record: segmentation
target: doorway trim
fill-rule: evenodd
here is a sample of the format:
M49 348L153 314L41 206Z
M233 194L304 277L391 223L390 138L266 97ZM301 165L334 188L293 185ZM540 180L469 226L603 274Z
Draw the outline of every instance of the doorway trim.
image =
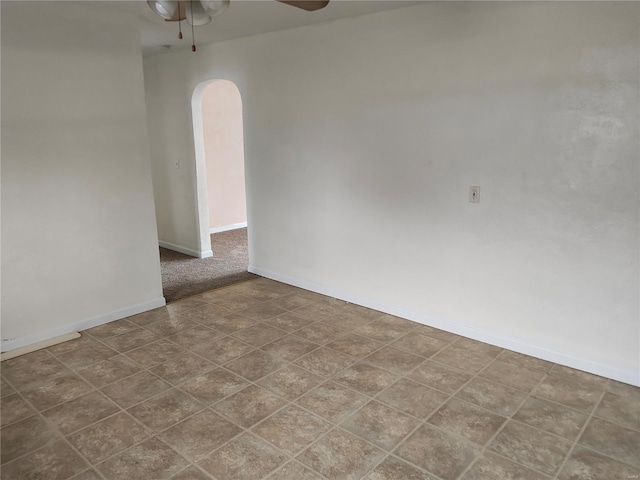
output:
M204 126L202 110L203 94L207 87L216 82L223 81L232 83L241 95L238 86L231 80L218 78L202 81L196 85L193 92L191 102L193 134L194 138L195 168L195 195L197 222L197 232L201 253L197 256L204 258L213 256L210 234L235 228L247 227L247 222L220 229L211 229L209 221L210 216L206 167L206 156L204 136Z

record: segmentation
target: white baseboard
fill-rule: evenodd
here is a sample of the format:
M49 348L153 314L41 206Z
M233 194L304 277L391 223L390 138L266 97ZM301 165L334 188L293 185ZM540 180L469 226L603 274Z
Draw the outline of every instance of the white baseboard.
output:
M212 250L203 251L199 251L184 247L174 244L159 240L159 246L161 247L181 253L198 258L208 258L213 256Z
M532 344L497 332L472 326L449 319L445 319L414 311L401 306L391 305L347 292L342 291L278 273L249 264L248 271L267 278L366 307L433 327L496 346L601 376L640 387L640 371L622 369L550 349L544 346Z
M0 360L3 361L18 357L42 349L81 337L80 333L74 332L56 337L35 343L0 354Z
M236 229L243 228L247 227L247 222L241 222L243 223L238 223L224 226L220 227L211 228L210 230L210 234L212 234L219 233Z
M26 336L2 341L1 351L6 352L31 345L70 333L77 332L147 311L165 306L166 302L164 297L158 297L158 298L116 310L96 317L65 325Z

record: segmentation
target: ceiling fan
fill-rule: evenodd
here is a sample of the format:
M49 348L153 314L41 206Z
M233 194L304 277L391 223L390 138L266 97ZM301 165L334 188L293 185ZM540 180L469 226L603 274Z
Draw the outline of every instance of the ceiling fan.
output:
M181 23L184 19L192 28L192 39L194 36L193 26L198 26L205 25L211 22L212 18L221 15L229 6L231 0L147 0L147 4L156 14L165 19L166 22L179 22L179 33L178 37L182 40L182 34ZM314 11L325 7L329 2L329 0L275 0L282 3L308 11ZM196 52L195 40L193 40L192 47L192 51Z

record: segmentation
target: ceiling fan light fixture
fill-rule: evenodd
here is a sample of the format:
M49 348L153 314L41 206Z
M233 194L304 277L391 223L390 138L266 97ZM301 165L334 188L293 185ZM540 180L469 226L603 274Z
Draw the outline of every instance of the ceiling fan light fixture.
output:
M167 20L172 19L177 11L178 7L178 1L158 0L147 0L148 6L157 14L163 18Z
M200 26L205 25L211 22L212 17L207 14L200 1L190 1L186 3L187 7L186 20L189 25L196 26Z
M224 12L230 5L230 0L199 0L205 12L212 17L218 16Z

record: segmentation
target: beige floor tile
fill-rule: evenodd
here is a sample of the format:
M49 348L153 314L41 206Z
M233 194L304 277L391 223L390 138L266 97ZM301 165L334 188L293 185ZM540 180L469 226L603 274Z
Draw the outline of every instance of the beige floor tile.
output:
M479 375L480 376L494 381L523 391L527 393L531 392L545 376L545 371L532 370L501 361L498 359L485 368Z
M188 353L181 355L174 357L163 363L155 366L150 371L167 381L175 385L183 382L217 367L215 364L198 356Z
M369 470L375 466L384 456L384 452L358 437L341 429L334 429L309 447L296 458L317 472L332 480L351 479L359 479Z
M143 328L136 327L136 329L125 334L108 338L104 340L107 345L121 353L124 353L160 339L157 335L150 331Z
M33 415L37 412L18 394L16 393L2 398L0 406L1 427L4 427Z
M347 331L333 325L325 324L321 322L312 324L295 331L294 334L315 343L322 344L326 344L348 333Z
M374 352L383 346L383 344L374 340L351 333L343 336L327 344L328 347L354 357L361 358L366 356Z
M83 332L97 339L103 340L109 338L122 335L139 330L138 327L127 319L114 321L88 329Z
M419 331L413 331L409 333L391 343L391 346L420 356L426 358L433 356L447 346L450 343L436 339L420 333Z
M190 461L197 461L223 445L242 432L241 428L209 410L204 410L168 429L158 437Z
M587 415L583 412L580 412L561 405L536 398L530 396L519 410L512 418L516 420L560 436L570 441L575 441L583 426L587 419Z
M245 428L249 428L284 406L287 402L280 397L263 388L252 385L215 404L212 408L226 417L235 423Z
M161 307L156 309L141 313L128 318L127 320L139 326L149 325L155 322L175 315L170 312L170 310L165 307Z
M12 387L9 384L4 378L0 378L0 397L3 398L12 394L16 393L16 390Z
M486 453L475 462L471 468L462 478L462 480L549 480L549 477L540 473L516 464L504 458L491 453Z
M283 367L287 363L282 358L265 352L261 350L255 350L226 364L225 367L235 373L251 381L255 381Z
M280 468L267 478L270 480L324 480L319 475L296 461L291 461Z
M364 358L363 362L369 363L373 365L399 375L404 375L424 361L424 358L412 354L392 347L387 346L378 350L369 356Z
M640 476L640 388L607 379L486 344L380 312L266 279L259 278L172 303L168 306L90 329L81 338L3 362L0 406L3 478L87 480L143 479L163 480L549 480L585 480Z
M461 389L456 395L456 397L475 404L504 416L511 416L519 407L527 396L519 391L480 377L476 377Z
M1 463L5 463L31 452L45 445L60 436L46 421L37 416L32 416L28 418L3 428L0 432L0 449Z
M407 379L402 378L378 395L377 399L400 410L422 419L426 418L435 412L449 397L448 395Z
M324 381L324 379L312 373L292 365L287 366L259 380L258 384L287 399L292 401L304 394Z
M616 395L610 392L606 392L594 414L597 416L630 428L640 430L640 396L624 396Z
M121 412L89 426L68 437L69 442L92 464L96 464L148 438L151 432L145 428L126 413Z
M185 469L171 477L170 480L210 480L211 478L208 474L204 473L201 469L194 465L190 465Z
M187 330L182 330L173 335L166 337L166 339L184 348L194 351L201 349L207 349L214 342L224 337L223 333L202 324L197 324Z
M332 375L343 369L355 361L356 359L353 357L329 348L323 347L311 352L295 361L295 364L315 374L327 377Z
M261 349L269 353L274 354L288 361L293 361L304 355L305 355L320 347L320 345L295 335L288 335L264 346Z
M169 303L165 308L172 314L181 314L195 308L204 306L208 303L204 300L197 297L199 296L193 296L195 297L188 298L181 300Z
M78 338L70 340L57 344L51 346L45 349L48 352L54 355L58 355L63 354L84 346L94 343L96 340L92 337L81 332L81 336Z
M240 294L231 294L223 296L216 298L211 298L209 301L214 304L219 305L228 310L233 312L245 309L253 306L261 302L260 301Z
M181 316L175 316L166 318L145 326L143 327L161 337L173 335L183 331L192 329L198 324L194 321Z
M636 468L640 468L640 432L622 427L607 421L593 417L589 422L586 428L578 441L579 444L597 451Z
M147 371L144 371L111 384L101 389L102 392L124 409L128 408L171 388L170 384Z
M71 400L92 391L92 387L78 376L70 372L62 374L47 381L39 383L34 387L28 388L22 391L23 396L37 409L41 411Z
M445 480L454 480L468 467L480 451L475 445L460 438L436 429L425 423L396 449L395 454L400 457L436 475Z
M385 317L382 319L374 320L374 321L356 329L353 332L380 342L385 343L389 342L398 338L412 330L414 326L404 324L400 324L390 321Z
M296 403L318 415L334 423L339 423L367 402L368 398L352 390L332 382L328 382L312 390L296 401Z
M7 362L2 362L2 374L16 389L21 390L31 389L41 384L50 382L55 377L71 374L70 370L55 358L49 356L49 358L39 362L22 366L16 366L12 367L4 364Z
M44 417L64 435L68 435L70 433L85 427L106 417L114 414L119 411L118 407L111 401L101 393L95 391L60 405L52 408L43 412Z
M468 381L472 378L472 375L458 369L427 360L416 368L408 377L410 379L449 394L453 394Z
M463 337L462 337L457 340L453 346L456 348L460 348L482 355L484 355L495 358L503 351L503 349L486 343Z
M186 353L185 349L164 338L148 344L136 349L127 352L126 356L142 366L149 368L153 366L167 361L175 357L183 355Z
M266 323L277 328L290 332L292 332L309 325L315 322L313 320L298 316L294 312L290 312L278 316L267 321Z
M232 334L233 337L256 347L260 347L269 343L276 341L286 335L285 331L261 323L245 329L239 330Z
M612 380L609 380L606 386L606 390L616 395L635 398L638 401L640 401L640 388L632 385Z
M560 365L554 365L549 372L549 375L555 376L584 385L604 389L608 383L608 379L575 369Z
M469 373L477 373L490 363L495 358L491 355L478 353L462 348L456 347L455 343L433 356L432 359L436 361L465 371Z
M62 441L58 441L39 450L30 454L26 460L18 460L2 466L2 480L9 480L43 479L52 480L66 480L72 476L85 470L89 467L82 458L70 448L66 442Z
M464 438L480 445L485 445L495 434L507 419L489 411L454 398L452 398L432 415L428 420L429 423L442 429L459 435Z
M370 473L363 478L363 480L437 480L435 477L393 456L389 456Z
M70 480L102 480L102 477L93 469L89 469L91 470L87 470L82 473L71 478Z
M2 362L2 366L3 372L6 370L13 370L23 368L27 366L27 365L31 365L52 359L52 357L48 351L49 350L36 350L36 351L9 359Z
M383 404L372 400L341 423L341 427L386 450L390 451L411 432L414 428L418 426L419 421L414 418L402 413Z
M192 415L203 409L205 405L177 389L171 389L142 403L128 409L128 413L147 427L157 432L164 430Z
M268 320L272 318L286 313L287 311L281 308L275 306L268 303L262 303L243 310L238 311L237 313L252 319L260 321Z
M144 479L165 480L170 478L173 474L177 473L188 465L188 461L178 454L157 438L151 438L117 455L98 465L97 469L109 480L132 479Z
M180 385L180 388L200 401L210 405L219 401L239 391L249 385L248 381L224 369L219 368L197 376Z
M231 337L223 337L212 340L209 345L202 345L192 349L196 353L212 361L217 364L222 365L255 349L253 347Z
M294 310L314 302L314 300L292 293L273 300L269 301L269 305L288 311Z
M326 324L330 324L338 326L344 330L351 331L364 326L369 323L384 316L380 312L376 312L376 315L372 316L368 315L362 316L358 313L352 311L352 307L357 307L366 310L370 310L363 307L359 307L355 305L348 305L340 310L339 312L331 316L322 319L322 322Z
M306 410L294 405L290 405L252 428L253 432L289 455L294 455L313 442L321 435L332 427L330 423Z
M510 421L500 432L490 445L489 449L522 465L549 475L556 474L570 450L571 444L557 437L516 422Z
M451 343L462 337L452 333L448 332L426 325L420 325L416 328L416 332L423 334L436 339Z
M211 474L218 480L260 480L264 478L286 461L287 457L281 452L264 441L249 434L244 434L214 452L209 456L199 462L199 466Z
M373 396L380 392L392 384L398 377L390 372L365 363L358 363L348 367L337 374L333 379L336 382L351 388L367 395Z
M568 459L557 478L560 480L591 480L614 479L624 479L622 480L636 479L640 477L640 470L616 461L588 449L577 446Z
M118 355L84 368L78 369L77 373L98 389L136 373L140 372L143 367L136 362L123 355Z
M533 395L562 404L569 407L589 412L593 409L603 395L602 389L569 381L561 377L548 375L540 385L533 391Z
M553 366L551 362L546 361L526 355L511 351L505 350L498 357L499 360L513 365L519 367L526 368L530 370L534 370L546 373L550 371Z
M231 334L237 331L248 328L260 323L258 320L251 319L242 315L236 313L232 313L227 315L208 319L205 325L218 331L225 334Z
M328 317L338 314L342 308L347 304L339 300L326 298L294 310L295 314L302 317L311 319L316 321L323 320Z

